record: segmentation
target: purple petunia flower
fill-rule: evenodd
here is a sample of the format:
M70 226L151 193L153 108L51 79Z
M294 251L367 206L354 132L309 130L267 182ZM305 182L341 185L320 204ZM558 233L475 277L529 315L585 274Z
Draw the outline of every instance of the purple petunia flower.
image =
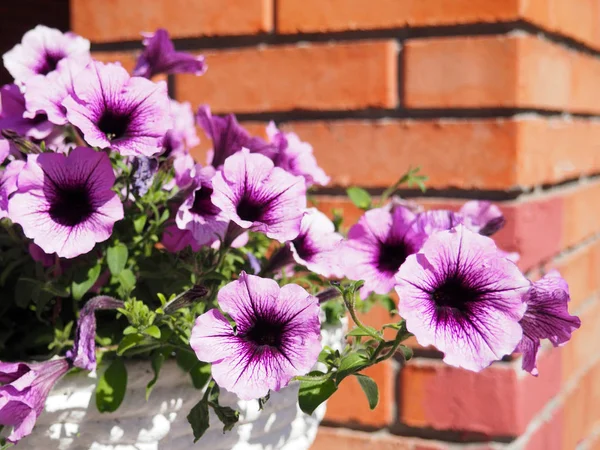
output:
M157 74L191 73L198 76L204 74L207 69L204 56L195 56L189 53L176 51L167 31L163 29L159 29L153 33L145 33L143 42L145 49L138 58L136 66L133 71L133 75L147 78L151 78Z
M268 237L283 242L296 238L300 231L300 224L306 205L306 189L303 177L294 176L279 168L274 167L273 162L265 156L258 154L251 154L246 148L226 159L224 166L213 178L213 188L212 203L223 211L224 217L234 222L242 228L265 233Z
M526 308L523 298L532 285L513 263L499 255L493 240L475 233L461 224L451 230L435 233L425 243L419 253L409 256L396 275L396 291L400 299L398 309L400 316L406 320L407 329L414 334L420 345L426 346L433 345L445 354L444 363L476 371L481 370L493 362L514 351L522 336L520 321Z
M67 110L66 115L69 122L80 129L86 142L92 146L103 148L111 148L125 156L153 156L161 151L165 135L172 125L169 109L170 104L165 81L154 83L142 77L130 77L126 70L118 64L107 64L93 62L78 75L73 84L74 93L67 97L62 104Z
M340 234L336 233L334 225L329 218L315 208L309 208L306 214L303 216L299 235L289 243L293 257L297 263L305 266L311 271L326 277L337 277L339 278L343 276L341 265L341 246L343 238Z
M533 283L524 300L527 306L525 313L520 323L523 329L523 337L516 350L523 354L522 368L536 376L538 375L536 361L541 339L549 339L555 347L565 343L570 340L572 332L580 327L581 322L578 317L569 315L568 304L570 297L567 283L556 270L552 270L541 279Z
M35 75L46 75L57 69L59 63L66 59L74 60L86 65L90 58L90 41L72 33L63 33L56 29L49 28L42 25L38 25L23 36L22 42L3 55L4 66L18 83L23 83Z
M66 108L61 104L68 96L74 93L73 83L76 76L84 70L85 66L77 61L68 59L63 61L57 69L47 75L36 75L28 79L26 83L25 96L26 110L23 116L27 118L33 119L39 114L45 114L50 122L57 125L67 125Z
M371 291L380 294L386 294L394 287L395 281L394 276L409 255L417 252L421 247L426 236L418 229L415 218L415 214L407 208L398 205L391 208L378 208L367 211L349 231L347 240L344 244L344 271L346 276L352 279L361 279L365 282L360 294L365 298Z
M123 206L117 195L111 190L115 181L115 177L108 155L86 147L77 147L67 156L56 153L45 153L37 155L28 155L27 163L17 179L18 190L9 200L9 216L12 221L21 225L26 236L30 238L48 254L56 253L59 257L72 258L90 251L96 243L104 241L110 237L115 222L123 218Z
M43 114L39 114L32 118L23 117L26 111L25 97L16 84L4 85L0 90L0 130L12 130L20 135L36 139L43 139L49 136L55 126L47 120L47 116Z
M247 149L252 153L258 153L263 154L272 159L276 153L275 147L259 137L252 137L237 121L234 115L230 114L224 117L213 116L208 106L199 106L196 117L198 125L203 129L205 133L212 141L213 147L208 157L208 163L217 168L223 165L226 159L230 156L241 151L243 147Z
M175 253L181 251L190 245L192 251L197 252L202 246L196 242L191 231L187 229L181 229L174 223L165 227L161 240L161 243L168 252Z
M212 363L212 375L218 385L246 400L264 397L270 390L277 391L286 386L292 378L309 372L315 363L321 350L319 310L318 299L296 284L288 284L280 288L274 280L265 279L242 272L238 280L230 283L218 291L219 307L237 323L235 330L219 310L213 309L197 318L190 341L199 360Z
M192 148L199 144L200 141L196 132L194 115L190 103L186 102L181 103L171 99L170 104L170 113L173 124L173 126L166 134L163 141L163 149L161 155L165 157L181 155L185 153Z
M21 160L14 160L8 164L0 176L0 220L8 216L8 204L10 196L17 191L17 178L25 165L25 161Z
M296 134L291 132L285 133L279 130L273 121L267 127L267 134L271 142L277 147L277 152L273 157L274 162L276 167L280 167L294 175L299 175L304 177L306 181L307 187L317 184L323 186L327 185L330 179L318 165L313 153L313 149L311 145L300 140Z
M42 250L39 246L32 242L29 244L28 249L30 255L34 261L41 263L43 267L48 268L46 267L51 267L58 263L58 257L54 254L48 254Z
M469 201L462 206L459 212L465 219L466 224L471 229L485 236L491 236L501 229L505 223L505 219L502 213L498 207L489 201Z
M70 368L69 362L64 358L60 358L39 363L25 363L21 362L13 363L0 362L0 407L0 424L12 427L12 433L7 437L8 441L15 444L24 437L30 434L38 417L42 413L47 396L55 384Z
M71 361L74 366L85 370L92 371L96 369L95 339L96 331L96 323L95 312L99 310L104 310L121 308L124 306L123 302L112 297L106 296L98 296L89 300L81 310L77 325L73 348L67 352L66 358Z
M194 239L198 245L205 245L210 244L224 236L228 226L229 221L218 207L215 206L212 201L213 191L212 180L212 167L200 171L195 180L195 188L181 205L177 212L176 221L177 226L182 229L186 229L191 231Z

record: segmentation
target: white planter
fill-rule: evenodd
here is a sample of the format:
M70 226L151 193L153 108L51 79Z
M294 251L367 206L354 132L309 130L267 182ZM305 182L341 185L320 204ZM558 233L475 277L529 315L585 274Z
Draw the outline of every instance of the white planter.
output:
M19 443L18 448L52 450L168 450L190 449L193 445L193 434L186 417L190 410L202 397L202 392L193 388L186 373L180 370L173 361L165 362L158 381L147 403L145 399L145 387L153 375L148 361L128 363L128 384L125 400L115 413L103 414L98 412L94 401L95 377L82 373L65 377L55 387L49 396L44 411L39 418L32 434ZM325 404L321 405L311 416L302 413L297 405L298 384L294 383L278 392L273 392L263 410L259 411L257 401L243 401L225 390L221 390L220 404L240 410L240 420L233 430L224 434L221 423L211 410L210 427L196 446L212 450L251 450L274 449L299 450L308 449L315 438L318 426L325 414ZM323 344L341 350L346 327L344 322L344 326L327 328L322 331Z

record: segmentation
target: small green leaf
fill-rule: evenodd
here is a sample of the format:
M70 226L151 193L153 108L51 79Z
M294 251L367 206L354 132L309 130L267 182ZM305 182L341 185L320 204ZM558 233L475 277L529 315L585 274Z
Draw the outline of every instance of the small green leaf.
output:
M18 279L15 288L15 303L18 307L22 308L26 308L33 300L34 303L38 299L40 291L40 283L33 279L23 277Z
M317 407L328 399L337 389L335 382L330 377L324 380L320 379L308 381L301 380L298 397L299 405L302 411L309 415L313 413ZM321 372L312 372L313 375L323 375Z
M126 291L131 291L135 287L136 281L136 277L130 269L123 269L119 274L118 278L122 288Z
M156 339L160 339L161 337L161 332L159 328L155 325L152 325L145 329L144 329L143 333Z
M229 407L221 406L216 403L211 403L211 405L216 414L219 419L223 424L223 432L230 431L239 420L239 412Z
M111 273L116 276L120 274L125 268L127 262L128 256L128 249L123 243L119 243L107 249L107 262Z
M160 371L164 362L166 358L162 352L156 352L153 356L151 363L152 369L154 373L154 376L146 386L146 402L148 400L153 388L157 381L159 376Z
M127 326L123 331L123 335L128 335L136 333L138 333L138 329L137 328L130 325L131 326Z
M373 410L377 405L379 401L379 394L378 387L374 380L366 375L360 374L355 374L356 378L357 378L360 385L368 400L370 409Z
M357 337L372 336L372 334L362 329L357 327L357 328L352 329L351 331L346 334L346 337ZM369 330L372 333L376 333L377 335L378 331L374 328L369 326L365 326L365 328Z
M109 412L114 412L120 405L125 395L127 384L127 371L123 359L119 358L113 361L98 381L96 389L96 405L100 413Z
M336 383L339 384L344 378L361 370L368 366L369 362L367 357L365 355L358 353L350 353L345 356L341 360L339 368L336 374Z
M405 360L406 361L410 360L413 356L413 350L409 347L402 345L400 345L398 349L398 351L402 352L403 355Z
M147 218L147 216L143 215L137 218L133 221L134 229L136 233L141 234L146 224Z
M371 197L369 193L365 190L361 188L357 187L349 187L346 192L349 198L355 206L361 209L366 210L370 208L372 203Z
M75 300L80 300L89 290L92 287L99 277L101 272L101 265L99 264L89 269L83 271L79 271L75 273L71 287L71 291L72 295Z
M124 336L119 345L116 353L120 356L126 351L134 347L141 342L145 338L140 334L131 334Z
M194 443L198 441L203 435L209 427L209 418L208 403L206 399L201 399L191 410L187 417L188 421L192 427L193 432L194 436Z
M190 374L193 384L196 389L201 389L205 387L209 380L211 375L211 364L198 361L196 365L190 370Z

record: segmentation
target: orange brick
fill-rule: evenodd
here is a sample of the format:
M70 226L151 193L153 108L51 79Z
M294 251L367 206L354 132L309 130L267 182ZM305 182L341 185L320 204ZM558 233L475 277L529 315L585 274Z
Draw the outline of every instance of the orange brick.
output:
M377 434L347 430L339 428L320 427L315 441L310 450L369 450L373 449L382 450L444 450L448 449L447 444L440 442L409 438L384 434ZM477 447L473 447L472 450L484 450L481 448Z
M136 52L124 52L121 51L117 52L94 52L92 55L94 59L104 63L110 63L119 62L127 71L131 73L135 67L137 59L138 53Z
M209 103L214 113L229 112L252 112L285 111L297 109L320 110L347 110L372 107L393 108L398 104L397 83L397 45L394 41L366 41L338 44L309 44L301 46L283 46L212 52L205 53L209 69L204 76L176 75L176 94L179 99L188 100L194 104Z
M353 426L375 428L383 428L391 424L393 417L394 387L394 375L390 362L386 361L364 371L364 374L374 379L378 385L380 400L378 405L374 410L370 410L366 397L356 378L352 376L343 380L337 392L328 400L325 421L331 423Z
M600 99L600 89L594 81L600 76L600 61L588 55L570 51L558 45L530 35L514 35L510 36L442 38L408 41L405 47L405 72L404 97L408 108L460 108L505 107L537 108L588 113L597 112Z
M359 184L365 187L384 187L392 184L411 167L417 166L429 177L427 185L432 188L458 187L464 189L507 189L519 186L530 186L557 182L584 174L596 173L600 168L600 123L588 120L565 120L524 117L513 119L489 119L418 121L412 120L383 120L379 121L345 120L330 122L301 122L284 124L283 129L295 131L302 139L312 144L319 164L332 178L332 185L345 187ZM495 161L490 165L490 156Z
M112 42L141 39L140 32L154 31L159 28L166 28L172 37L179 38L220 35L241 35L267 32L272 29L272 0L138 0L134 3L129 0L107 0L101 1L79 0L70 0L72 30L95 42Z
M397 28L408 26L439 26L480 22L491 22L515 20L518 16L518 0L491 1L485 0L456 0L452 1L442 0L359 0L277 0L277 30L282 33L317 32Z

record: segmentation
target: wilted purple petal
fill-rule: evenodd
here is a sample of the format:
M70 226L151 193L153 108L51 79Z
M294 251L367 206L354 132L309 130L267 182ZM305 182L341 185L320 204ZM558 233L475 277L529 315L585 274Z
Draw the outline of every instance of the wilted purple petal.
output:
M197 75L202 75L206 70L205 60L203 56L195 56L189 53L176 51L167 31L163 29L159 29L154 33L146 34L143 43L145 48L139 57L133 72L134 76L149 78L159 74L190 73Z
M490 236L497 232L504 226L505 222L504 216L498 207L494 204L488 201L469 201L462 206L459 212L462 216L466 218L467 224L473 231L476 231L485 236Z

